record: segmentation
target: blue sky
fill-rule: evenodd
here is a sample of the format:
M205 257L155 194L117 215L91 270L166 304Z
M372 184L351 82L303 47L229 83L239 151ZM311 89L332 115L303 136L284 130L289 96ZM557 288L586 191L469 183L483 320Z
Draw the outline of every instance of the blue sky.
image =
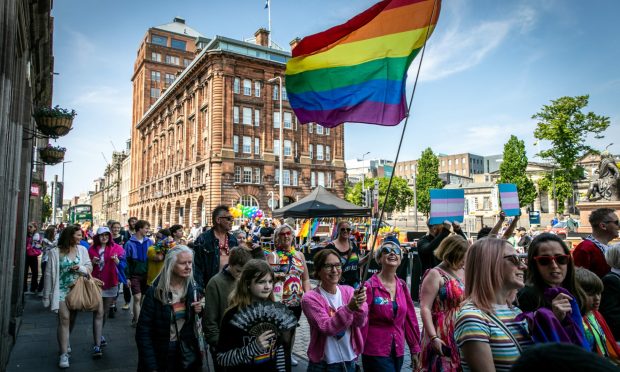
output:
M445 0L436 31L429 41L401 153L400 160L416 159L427 146L440 153L470 152L481 155L499 154L511 133L524 140L530 157L536 152L533 134L535 123L531 118L542 106L559 97L591 94L588 110L611 118L611 125L602 140L589 140L590 145L601 148L613 141L612 152L620 153L620 32L616 25L620 2L613 0L596 0L589 2L573 0ZM109 160L114 147L121 151L130 135L132 94L131 79L137 49L148 28L171 22L176 15L185 18L187 24L207 36L221 35L239 39L250 38L259 27L266 27L268 22L263 0L189 1L134 0L130 1L63 0L54 2L54 49L55 61L54 104L75 109L78 113L72 133L56 141L67 149L65 172L65 198L89 190L94 179L102 175L106 164L101 152ZM272 0L272 35L275 42L284 47L295 37L309 35L343 22L376 2L367 0ZM366 158L394 159L402 126L388 128L361 124L345 124L345 159L360 157L363 151L372 151ZM53 166L45 170L48 181L61 172L61 166ZM418 64L416 59L410 71L408 90L410 94ZM541 150L550 145L541 143Z

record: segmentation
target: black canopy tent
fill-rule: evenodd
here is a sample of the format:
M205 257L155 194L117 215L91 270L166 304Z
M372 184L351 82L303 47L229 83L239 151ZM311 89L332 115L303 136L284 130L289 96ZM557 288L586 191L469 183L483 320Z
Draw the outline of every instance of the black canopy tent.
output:
M283 208L277 209L273 211L273 217L281 218L308 218L331 217L370 217L371 213L370 208L361 207L348 202L327 191L324 187L318 186L307 196L302 199Z

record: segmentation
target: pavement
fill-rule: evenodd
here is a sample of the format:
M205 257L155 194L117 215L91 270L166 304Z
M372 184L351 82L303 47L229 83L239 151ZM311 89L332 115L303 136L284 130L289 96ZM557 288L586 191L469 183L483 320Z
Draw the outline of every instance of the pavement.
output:
M108 319L102 331L109 345L102 349L104 353L103 358L94 361L91 356L91 351L93 343L92 332L92 315L88 313L78 313L75 326L70 338L72 350L70 362L70 370L79 371L101 371L110 372L133 371L137 370L138 356L134 335L135 331L130 325L131 318L130 311L121 309L123 301L120 296L115 319ZM57 315L44 308L38 296L34 295L25 295L25 306L20 329L6 368L7 372L31 372L54 371L58 370L58 345L56 337L57 325ZM307 349L310 338L310 332L306 318L302 315L299 326L297 330L295 344L293 350L294 357L299 361L299 365L292 368L293 372L307 371ZM408 370L411 362L408 350L406 350L404 366L404 370ZM421 327L421 319L418 306L416 306L416 314Z

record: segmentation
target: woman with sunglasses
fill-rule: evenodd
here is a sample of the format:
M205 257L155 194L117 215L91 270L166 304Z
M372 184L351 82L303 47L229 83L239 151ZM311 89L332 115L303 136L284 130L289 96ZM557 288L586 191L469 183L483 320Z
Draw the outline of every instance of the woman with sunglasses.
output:
M515 320L521 311L511 305L514 291L523 287L523 271L526 267L520 260L511 244L502 239L491 238L478 239L468 250L465 263L465 300L456 316L454 337L459 348L461 364L464 371L509 371L520 355L523 348L531 344L527 324L524 320Z
M310 340L308 348L309 365L308 372L336 371L341 372L355 372L357 359L362 350L364 342L360 328L367 322L368 308L366 302L366 293L363 287L356 290L346 285L339 285L342 274L342 265L340 255L332 249L323 249L313 257L315 277L320 279L319 286L305 294L301 304L310 327Z
M269 253L267 257L267 261L274 271L275 276L275 280L273 292L276 301L284 304L293 312L299 321L302 312L301 301L303 294L311 290L309 275L306 262L303 254L297 251L293 245L294 236L292 227L287 224L283 224L275 229L273 237L274 243L274 251ZM293 366L297 365L297 361L293 357L290 362ZM292 346L294 343L294 331L293 334Z
M342 274L340 279L340 283L355 288L359 287L360 281L360 274L359 265L363 263L360 260L360 251L357 245L351 237L351 224L347 221L339 221L336 227L337 233L337 239L329 243L324 249L331 249L338 253L342 264Z
M575 267L568 247L557 235L549 233L543 233L533 238L528 251L528 274L527 285L519 291L517 298L519 308L524 312L535 312L542 309L546 309L565 327L572 319L581 319L581 315L585 301L585 294L575 279ZM574 334L570 336L573 342L578 343L584 339L583 326L580 321L575 323L571 330ZM576 306L571 305L574 300Z
M365 283L368 308L369 309L368 322L362 329L365 341L364 350L362 354L363 367L365 371L392 371L396 372L400 371L403 363L406 342L412 355L413 370L417 370L418 356L421 349L420 344L420 332L413 302L405 282L396 276L396 272L402 260L402 251L398 240L394 237L388 237L375 252L375 260L381 266L381 270L375 274Z

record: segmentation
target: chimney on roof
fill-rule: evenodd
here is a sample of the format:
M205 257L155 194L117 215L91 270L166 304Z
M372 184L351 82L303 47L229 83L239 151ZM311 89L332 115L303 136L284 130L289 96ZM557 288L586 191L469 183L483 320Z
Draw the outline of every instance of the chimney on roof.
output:
M289 44L291 48L291 51L298 45L301 40L299 37L297 37L292 40L291 40Z
M256 44L261 46L268 47L269 45L269 36L270 32L267 29L263 28L259 28L255 33L254 35Z
M174 23L178 23L185 24L185 19L181 17L175 17L173 20Z

